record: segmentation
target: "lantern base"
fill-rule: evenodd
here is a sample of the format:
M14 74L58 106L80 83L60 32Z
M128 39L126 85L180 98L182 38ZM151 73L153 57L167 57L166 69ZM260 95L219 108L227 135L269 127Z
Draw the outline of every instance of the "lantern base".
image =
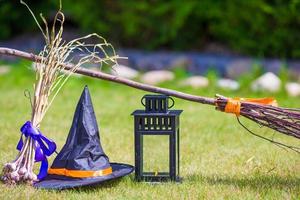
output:
M155 172L144 172L143 175L139 176L136 175L135 179L138 181L150 182L154 183L167 182L175 182L180 183L182 182L182 178L178 176L172 177L171 177L169 173L163 172L153 173Z

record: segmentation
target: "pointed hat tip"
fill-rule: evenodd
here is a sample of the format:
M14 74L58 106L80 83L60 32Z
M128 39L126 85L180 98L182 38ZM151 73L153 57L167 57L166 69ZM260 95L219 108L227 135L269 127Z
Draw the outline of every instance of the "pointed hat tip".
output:
M89 93L89 89L87 85L85 85L83 90L83 94L84 92L85 94Z
M90 101L90 94L89 89L87 85L86 84L82 92L81 97L79 102L86 101L88 98Z

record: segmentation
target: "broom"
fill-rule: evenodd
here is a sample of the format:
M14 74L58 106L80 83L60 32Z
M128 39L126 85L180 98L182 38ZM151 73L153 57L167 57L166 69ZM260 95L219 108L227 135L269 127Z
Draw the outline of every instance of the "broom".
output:
M254 99L234 98L229 98L219 95L214 98L203 97L189 94L169 89L149 85L141 83L99 71L79 67L74 70L75 73L85 75L94 78L105 80L121 84L138 89L150 92L163 94L194 102L215 106L216 110L235 114L239 123L248 131L252 134L275 144L281 147L288 148L300 153L300 148L281 143L254 133L241 123L239 119L240 115L255 122L262 126L265 126L284 134L290 136L300 139L300 110L296 109L278 107L275 99L271 98ZM41 62L42 57L14 49L0 47L0 54L4 55L15 56L36 62ZM62 64L65 66L65 70L73 69L73 64Z

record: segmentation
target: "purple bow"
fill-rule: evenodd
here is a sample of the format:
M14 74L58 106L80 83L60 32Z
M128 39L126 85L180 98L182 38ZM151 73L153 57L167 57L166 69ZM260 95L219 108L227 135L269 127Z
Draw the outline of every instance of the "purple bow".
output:
M22 133L19 141L17 146L17 150L21 151L21 150L23 146L23 136L24 134L27 139L27 137L31 137L34 141L35 153L35 162L41 162L40 170L38 176L37 176L39 180L43 179L47 174L48 166L47 156L50 156L56 150L56 146L55 142L49 139L42 134L38 129L34 127L30 121L27 121L21 128L20 130Z

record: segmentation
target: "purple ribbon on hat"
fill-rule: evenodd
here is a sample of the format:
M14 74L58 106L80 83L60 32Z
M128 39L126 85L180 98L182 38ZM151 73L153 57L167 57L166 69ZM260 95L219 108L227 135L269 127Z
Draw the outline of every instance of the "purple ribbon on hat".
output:
M23 134L27 139L27 137L31 137L34 141L35 153L35 162L41 162L40 170L38 175L37 176L39 180L43 179L47 174L48 169L48 165L47 156L50 156L56 150L56 146L55 142L49 139L42 134L38 129L34 127L30 121L27 121L21 128L20 130L22 133L19 141L17 146L17 150L21 151L21 150L23 146Z

